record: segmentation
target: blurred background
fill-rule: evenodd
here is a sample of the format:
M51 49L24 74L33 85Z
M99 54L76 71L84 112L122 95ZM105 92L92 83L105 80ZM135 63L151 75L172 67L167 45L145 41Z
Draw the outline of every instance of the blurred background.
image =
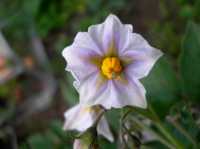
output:
M67 133L62 130L62 126L64 121L63 116L64 111L78 102L78 95L72 85L73 79L71 75L65 71L65 67L66 63L61 54L63 48L72 43L73 39L78 31L86 31L91 24L97 24L102 22L108 14L113 13L117 15L123 23L132 24L135 32L142 34L153 46L162 50L166 54L156 65L149 76L142 81L147 89L148 101L169 130L175 135L180 142L184 142L183 146L187 148L194 144L194 140L199 144L200 133L199 129L200 123L199 115L200 83L200 27L196 24L200 23L200 0L94 0L0 0L0 149L72 149L73 138L71 133ZM162 144L150 137L150 141L143 142L145 149L145 143L150 148L165 148ZM112 131L115 135L116 129L117 114L111 118L110 123ZM102 148L116 148L116 146L102 139ZM116 112L111 111L111 115Z

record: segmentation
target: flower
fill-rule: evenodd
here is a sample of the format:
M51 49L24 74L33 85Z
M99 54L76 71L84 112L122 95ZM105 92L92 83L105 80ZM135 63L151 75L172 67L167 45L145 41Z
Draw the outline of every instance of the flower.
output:
M75 79L74 85L80 96L80 102L90 106L97 105L102 105L105 109L116 108L121 108L128 105L131 106L135 106L143 108L147 107L146 99L145 95L146 93L145 89L139 80L147 76L155 63L162 55L161 51L154 48L140 35L136 33L133 33L132 25L127 24L123 25L115 15L109 15L103 24L93 25L88 28L88 32L79 32L76 36L72 45L65 48L62 53L67 62L66 70L71 72Z
M81 139L75 139L73 145L73 149L89 149L87 148L98 149L99 148L97 144L97 147L96 144L93 144L92 147L90 143L88 146L88 143Z
M75 139L73 145L73 149L86 149L89 147L80 139Z
M104 110L98 106L90 107L85 107L84 105L80 104L78 104L70 109L64 114L65 118L64 130L76 130L80 132L84 132L85 131L89 128L92 127L97 121L97 132L98 134L103 136L109 140L109 141L113 142L114 139L110 130L107 122L105 118L102 114L103 114Z

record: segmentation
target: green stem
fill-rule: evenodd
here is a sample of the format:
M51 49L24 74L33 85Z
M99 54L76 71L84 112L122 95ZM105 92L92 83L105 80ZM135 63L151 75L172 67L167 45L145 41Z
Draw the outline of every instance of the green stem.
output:
M165 127L162 127L164 126L160 123L156 123L157 128L158 128L163 135L173 144L175 145L177 149L183 149L183 147L177 140L177 139L172 136Z
M168 130L164 127L161 121L151 106L149 106L150 113L151 111L152 113L155 118L156 120L157 118L157 122L155 122L155 124L160 131L172 144L176 146L176 149L183 149L183 145L174 137L170 134Z
M147 130L154 135L157 139L158 140L169 148L172 149L176 149L175 147L166 141L165 142L165 138L164 140L163 137L156 133L144 124L140 122L136 119L134 117L134 121L141 127ZM129 110L124 113L122 113L124 111L121 111L121 115L120 123L123 123L124 119L125 120L129 113L130 113L134 110L131 109ZM156 120L160 120L159 119L155 114L156 113L151 113L154 115L154 119ZM130 132L126 129L126 130L128 133Z
M124 139L123 135L122 128L124 117L124 112L122 108L120 111L120 121L119 119L120 124L119 133L119 138L120 144L121 146L123 142L128 149L127 144Z
M197 145L195 139L181 126L176 120L168 119L168 120L176 129L180 131L180 133L181 133L193 144L196 149L197 147Z
M173 146L175 145L170 144L171 142L170 143L168 142L160 135L144 124L140 122L140 121L135 118L133 118L133 121L137 123L138 127L139 126L145 130L146 130L154 136L157 137L155 138L170 149L175 149L177 148Z
M134 149L138 148L136 144L135 143L136 143L134 139L134 145L134 146L129 147L129 146L126 141L124 137L124 134L122 130L125 130L125 133L129 135L130 137L134 137L133 136L129 130L128 131L128 127L127 129L124 123L125 121L125 120L128 115L128 114L132 112L132 110L127 110L129 111L124 112L122 108L121 112L120 125L120 126L122 137L124 143L127 149L131 148ZM139 145L141 144L140 141L136 140L138 141L137 143L137 145L139 141Z

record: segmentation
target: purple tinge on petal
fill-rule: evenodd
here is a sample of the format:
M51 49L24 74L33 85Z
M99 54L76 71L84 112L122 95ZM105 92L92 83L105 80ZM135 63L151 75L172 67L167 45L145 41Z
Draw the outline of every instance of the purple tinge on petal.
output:
M148 75L148 73L152 67L152 63L153 65L152 61L151 63L147 61L142 60L138 61L140 60L136 60L130 64L126 67L125 72L129 74L138 79L142 78Z
M145 94L146 94L145 88L143 86L138 80L133 80L135 79L128 77L130 76L126 76L127 82L127 84L121 83L123 82L115 81L115 89L114 91L116 92L118 101L120 103L119 106L121 107L128 106L126 105L134 106L142 108L146 108L147 105L146 100ZM118 106L117 104L116 106Z
M129 39L126 41L128 41L126 46L123 50L122 52L125 53L128 51L133 50L138 50L142 49L146 48L145 49L149 47L150 46L148 42L139 34L135 33L131 33L127 39Z
M94 88L90 90L91 92L90 96L84 96L88 94L83 94L83 96L80 96L80 100L86 101L87 104L91 106L94 105L101 105L106 109L111 109L112 107L119 108L121 107L121 102L117 97L117 93L115 87L113 83L113 80L108 80L110 81L107 81L101 89L101 90L98 91L96 88ZM83 93L85 93L84 91ZM94 91L95 90L97 91Z
M129 105L130 106L134 106L144 108L146 108L147 105L145 95L146 92L144 88L140 82L131 78L129 78L127 84L125 84L116 80L109 80L104 87L100 93L92 99L92 98L86 102L90 105L101 105L106 109L117 108L121 108Z
M122 96L119 98L124 98L124 100L125 100L123 104L126 105L130 105L142 108L146 108L147 107L146 96L146 91L143 85L136 79L131 76L129 76L127 75L126 77L128 84L123 84L120 82L116 81L116 89L120 96Z
M149 45L149 44L141 35L134 33L133 32L131 36L130 36L128 45L126 47L123 52L120 56L123 59L127 59L125 58L131 59L128 66L126 66L125 71L127 73L138 79L140 79L147 76L155 63L163 54L160 50L156 49Z
M125 70L125 74L126 73L135 78L140 79L146 77L149 73L156 61L163 55L161 51L153 48L149 46L148 48L141 49L129 51L128 50L126 56L127 56L132 59L131 63L130 64L126 66Z
M81 32L77 33L77 34L74 40L74 41L73 45L74 44L79 47L85 49L91 50L92 51L98 55L102 55L103 54L101 50L95 42L88 32Z
M72 73L75 78L76 79L81 82L83 80L87 77L92 73L98 70L99 69L90 62L91 57L99 56L103 54L101 52L99 49L90 37L88 33L78 33L72 45L67 47L63 50L63 56L67 62L67 66L66 69Z
M102 53L106 54L105 53L105 51L103 49L103 43L102 39L104 31L104 25L102 24L96 24L98 25L93 25L88 28L88 32L93 40L95 42L99 49L101 49Z
M83 81L80 84L79 89L78 87L78 91L80 95L80 97L79 95L80 101L81 103L85 103L89 105L89 106L92 105L96 105L94 104L93 104L95 100L95 99L99 97L97 96L101 96L101 95L104 91L106 89L107 83L104 79L103 81L101 74L97 72L98 73L94 73L87 78ZM92 104L90 104L91 102Z
M103 42L103 46L104 50L107 50L112 42L114 41L116 45L118 43L120 36L119 32L122 27L122 25L120 21L117 17L113 15L109 15L106 19L104 23L104 27Z
M85 131L86 130L94 124L94 123L97 119L98 118L101 111L99 111L99 113L93 113L96 112L91 110L85 109L87 108L83 105L79 104L70 109L64 114L65 118L65 122L64 127L65 130L77 130L81 132Z
M132 25L126 24L127 25L123 25L120 21L117 16L110 14L102 24L94 25L90 27L89 26L88 32L96 43L104 52L105 55L107 53L109 48L113 41L115 43L115 47L119 50L125 48L126 43L130 33L132 32Z

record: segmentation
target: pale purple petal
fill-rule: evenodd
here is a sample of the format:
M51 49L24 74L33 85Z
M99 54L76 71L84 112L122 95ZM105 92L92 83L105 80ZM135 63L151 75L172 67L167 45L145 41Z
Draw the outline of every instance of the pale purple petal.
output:
M84 144L83 140L79 139L75 139L73 145L73 149L87 149L88 148L86 144Z
M93 74L88 77L88 78L81 82L78 88L80 102L84 104L88 104L89 105L88 103L92 102L93 103L98 96L100 96L105 89L106 89L107 83L102 81L102 78L100 73L93 73Z
M99 56L102 54L101 52L94 42L93 42L88 33L83 32L79 32L76 37L73 44L70 46L66 47L63 51L63 56L67 62L67 65L66 70L70 71L75 78L77 80L81 81L87 77L92 73L98 70L98 68L90 62L90 58L94 56Z
M65 112L64 117L65 115L65 119L64 130L76 130L82 132L86 131L89 128L93 126L96 121L97 123L98 118L100 118L100 119L97 125L97 130L98 134L102 135L110 141L113 142L114 139L107 122L104 116L100 117L103 112L103 109L98 109L100 108L98 107L90 107L80 104L77 105ZM97 110L93 109L94 108L98 108Z
M101 50L95 42L88 32L79 32L78 34L77 32L76 38L75 36L74 43L72 43L78 47L82 48L83 49L90 50L99 55L102 55L103 54Z
M104 24L96 24L98 25L93 25L88 28L88 32L95 42L98 47L103 51L104 54L105 52L103 49L103 42L102 38L103 40L102 36L103 38L104 28Z
M122 99L125 101L122 101L120 106L131 105L129 106L134 106L142 108L146 109L145 108L147 107L146 96L146 91L144 87L139 81L139 80L132 78L134 77L128 76L125 78L128 80L128 84L125 84L118 81L115 82L116 86L116 91L118 95L118 99Z
M104 23L96 25L95 25L89 27L88 32L99 47L100 48L104 51L105 55L107 53L110 45L114 40L115 44L115 45L118 50L120 50L125 47L124 46L126 43L127 39L129 35L132 31L133 30L132 25L128 24L123 25L117 17L118 16L113 15L109 15L106 19Z
M125 59L127 58L132 59L131 63L127 66L126 65L125 72L127 73L133 77L139 79L146 77L149 73L155 63L163 54L161 51L150 46L146 40L141 36L137 34L132 34L132 43L129 43L129 47L128 45L126 49L121 55L121 57Z
M137 50L143 48L148 48L150 46L148 42L139 34L135 33L131 33L130 35L129 33L128 43L124 49L121 51L124 52L131 50Z
M81 132L85 131L86 130L91 127L100 115L100 114L102 111L97 112L99 113L95 113L95 111L89 110L84 106L80 104L79 104L66 111L64 115L65 117L64 131L65 130L77 130Z
M115 80L111 80L106 83L106 87L105 84L101 91L96 94L95 98L80 98L80 100L85 101L86 101L89 106L96 105L101 105L106 109L117 108L121 108L129 105L130 106L134 106L138 107L145 108L147 107L146 98L145 96L146 92L143 86L138 80L134 80L133 78L128 78L128 82L125 84L121 82ZM90 94L94 95L95 94L91 94L94 93L93 91L90 92L93 92Z
M103 115L99 122L97 126L97 130L98 134L103 136L111 142L115 141L114 140L112 133L110 130L108 123L104 116Z

